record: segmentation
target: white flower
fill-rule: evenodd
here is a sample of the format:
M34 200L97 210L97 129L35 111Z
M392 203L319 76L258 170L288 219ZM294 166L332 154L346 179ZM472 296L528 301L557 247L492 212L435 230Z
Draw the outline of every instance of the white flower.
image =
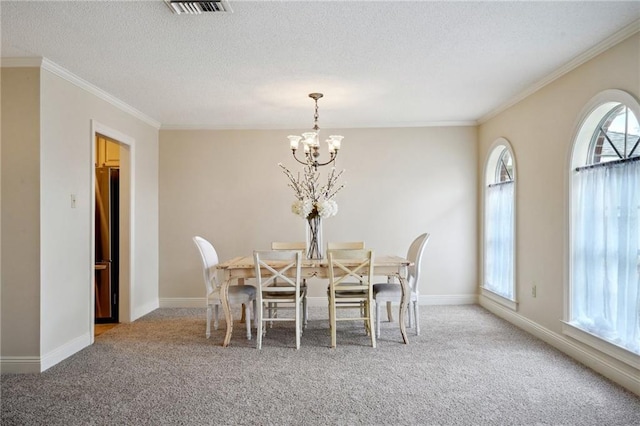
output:
M310 214L313 209L313 204L311 200L306 199L304 200L297 200L292 204L291 209L293 213L302 217L305 218Z
M337 203L333 200L324 200L316 203L316 207L318 211L319 216L322 218L327 218L336 215L338 211L338 207Z
M305 165L303 176L299 174L296 178L285 166L280 163L278 164L289 179L289 185L294 191L295 196L297 200L290 206L293 213L306 219L312 219L317 217L326 218L336 215L338 211L338 207L336 202L331 199L343 189L344 185L337 186L337 182L344 171L337 173L333 167L327 177L327 183L323 185L319 182L320 173L310 164Z

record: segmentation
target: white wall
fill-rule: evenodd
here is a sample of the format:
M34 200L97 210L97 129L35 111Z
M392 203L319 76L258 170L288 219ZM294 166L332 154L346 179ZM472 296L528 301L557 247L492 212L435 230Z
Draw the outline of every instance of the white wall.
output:
M601 372L628 387L632 385L640 388L640 372L586 346L565 337L560 333L568 276L568 181L571 150L581 112L590 99L605 89L622 89L640 98L640 34L635 35L601 54L533 94L480 126L479 131L479 170L483 170L492 143L499 137L505 137L512 145L517 162L516 181L516 282L519 307L517 314L496 310L500 314L525 327ZM499 309L482 297L482 304L493 309ZM537 288L536 297L532 297L531 288L534 284Z
M426 251L420 288L423 295L436 303L474 302L477 283L476 178L477 156L475 127L431 128L370 129L343 129L330 131L345 136L338 159L338 168L346 170L341 180L346 183L345 189L335 197L340 207L337 216L324 220L324 241L363 240L379 254L405 255L412 240L424 231L433 234ZM286 136L304 130L200 131L162 130L160 134L160 297L162 306L194 305L203 306L204 289L199 256L191 238L199 234L213 242L222 261L240 255L250 255L253 249L267 249L273 240L304 240L304 221L289 211L294 198L286 177L277 165L281 161L293 171L302 170L292 158ZM326 298L326 284L309 291L312 297ZM321 169L324 179L327 167Z
M40 240L26 244L11 232L5 222L8 212L21 212L22 199L3 196L2 271L3 311L2 336L17 334L25 341L37 340L39 346L37 350L23 348L19 341L3 340L2 353L3 371L24 371L25 364L15 361L26 356L34 358L42 371L91 343L93 301L90 296L93 280L93 266L91 258L93 188L92 183L93 166L92 147L94 143L91 124L96 121L127 135L134 141L132 192L133 196L133 246L131 308L131 320L158 307L158 132L157 128L131 115L94 93L83 84L77 84L77 77L65 74L53 65L39 71L40 79L31 82L30 90L39 91L39 118L18 127L15 132L20 138L30 134L32 128L39 129L35 153L29 152L29 165L35 160L35 167L29 170L29 182L34 180L33 188L26 188L21 195L25 199L37 198L38 209L20 217L14 217L11 226L37 235ZM19 322L21 318L3 307L19 306L28 295L30 304L39 302L39 325L35 327ZM37 284L32 296L24 287L26 278L20 276L22 262L33 269L25 277L37 274ZM8 248L17 253L24 247L37 249L35 255L24 256L20 262L12 263ZM15 107L11 103L6 109L3 102L3 130ZM3 185L8 186L22 175L11 177L3 165ZM19 160L25 153L17 150L10 159L6 150L3 162ZM77 208L71 208L70 194L76 194ZM32 73L32 70L10 69L7 73ZM3 90L5 83L5 69L3 69ZM6 144L3 131L3 149Z

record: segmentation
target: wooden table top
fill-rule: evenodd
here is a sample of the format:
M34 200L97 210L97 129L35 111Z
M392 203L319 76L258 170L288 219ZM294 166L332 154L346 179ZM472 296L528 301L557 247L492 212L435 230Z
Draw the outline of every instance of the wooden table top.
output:
M254 268L254 260L252 256L242 256L230 259L217 265L217 269L245 269ZM374 256L374 267L396 266L407 266L411 265L411 262L403 257L391 255L386 255L382 256ZM317 260L307 259L303 259L302 264L303 268L315 267L322 268L328 268L328 259L321 259ZM285 264L290 262L267 262L276 266L280 263ZM354 259L352 263L356 265L360 263L359 259ZM340 260L347 267L350 262L346 260Z

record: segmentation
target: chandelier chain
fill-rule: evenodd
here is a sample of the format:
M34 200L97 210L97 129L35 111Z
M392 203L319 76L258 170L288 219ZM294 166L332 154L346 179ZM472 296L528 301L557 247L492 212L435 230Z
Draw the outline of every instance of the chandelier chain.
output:
M317 131L318 129L319 131L318 120L319 116L318 111L318 101L319 100L315 99L315 106L314 123L314 127L313 129Z

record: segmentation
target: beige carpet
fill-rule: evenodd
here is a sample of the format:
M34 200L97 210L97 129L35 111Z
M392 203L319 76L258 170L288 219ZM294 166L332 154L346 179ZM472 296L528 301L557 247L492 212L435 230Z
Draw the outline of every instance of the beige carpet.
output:
M236 323L231 348L220 348L224 331L216 331L209 340L204 338L204 309L159 309L132 324L122 324L96 338L95 344L43 373L34 375L3 375L1 385L1 425L207 425L212 424L313 425L340 424L397 425L640 425L640 399L538 340L477 306L424 306L421 313L422 336L412 336L410 345L402 344L397 324L385 323L377 349L372 349L360 323L343 323L338 326L338 348L331 350L325 310L314 308L299 351L295 350L291 323L279 323L267 333L261 352L254 348L255 340L246 341L241 324Z

